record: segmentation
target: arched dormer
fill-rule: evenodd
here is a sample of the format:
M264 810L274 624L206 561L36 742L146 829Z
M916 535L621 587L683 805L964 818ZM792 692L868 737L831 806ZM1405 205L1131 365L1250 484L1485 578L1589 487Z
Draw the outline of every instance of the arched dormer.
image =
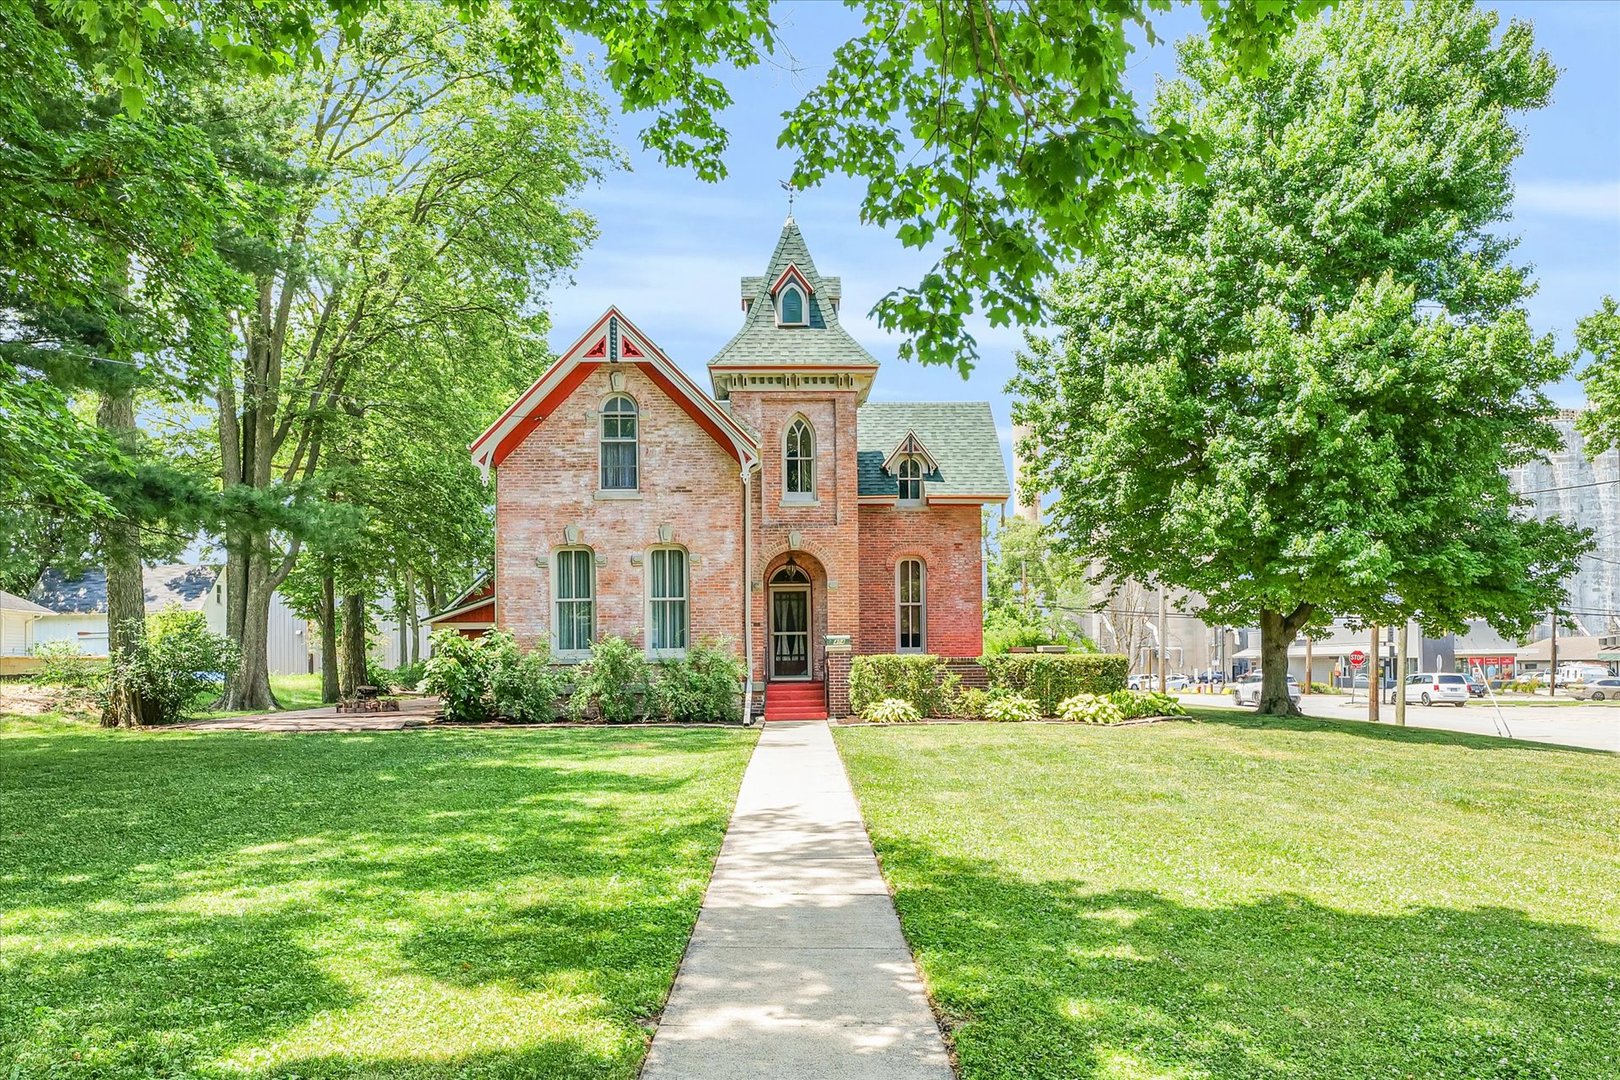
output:
M811 297L814 291L808 279L794 264L790 263L774 282L771 290L776 310L776 322L779 327L801 327L810 325L809 313Z

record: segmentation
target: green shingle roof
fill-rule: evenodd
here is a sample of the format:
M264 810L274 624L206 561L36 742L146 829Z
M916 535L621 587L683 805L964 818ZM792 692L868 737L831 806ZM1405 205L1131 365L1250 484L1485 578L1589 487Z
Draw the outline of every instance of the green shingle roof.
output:
M940 465L938 471L924 478L929 496L983 496L1008 497L1010 492L1002 450L990 406L985 402L942 402L920 403L868 402L857 410L857 463L860 495L897 495L897 478L881 470L884 461L908 432L914 432Z
M736 366L777 363L797 365L876 365L878 361L839 325L837 309L831 301L839 297L840 279L820 276L796 223L790 217L784 226L765 275L742 277L743 296L752 299L742 329L710 360L710 366ZM808 279L814 293L809 298L806 327L777 327L770 287L791 263Z

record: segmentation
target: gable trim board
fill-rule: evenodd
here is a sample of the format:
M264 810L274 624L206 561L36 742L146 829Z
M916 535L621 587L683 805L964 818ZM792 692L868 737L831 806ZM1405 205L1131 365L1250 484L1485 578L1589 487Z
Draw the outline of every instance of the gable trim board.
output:
M610 307L512 406L468 447L486 480L489 474L599 367L626 364L640 369L746 470L758 464L759 448L750 434L694 383L616 307Z

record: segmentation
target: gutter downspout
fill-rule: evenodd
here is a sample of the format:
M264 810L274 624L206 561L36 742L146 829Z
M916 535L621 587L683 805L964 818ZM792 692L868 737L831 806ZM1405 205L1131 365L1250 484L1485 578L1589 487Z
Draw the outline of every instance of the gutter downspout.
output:
M752 725L752 672L753 650L751 608L751 568L750 549L751 517L751 470L748 463L744 462L741 469L742 493L742 600L743 638L745 654L745 681L743 691L744 714L743 721L745 726Z

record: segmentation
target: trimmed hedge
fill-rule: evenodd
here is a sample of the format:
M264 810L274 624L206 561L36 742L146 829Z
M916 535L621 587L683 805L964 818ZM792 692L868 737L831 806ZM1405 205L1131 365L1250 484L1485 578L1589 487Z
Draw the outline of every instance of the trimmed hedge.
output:
M849 679L850 709L858 715L865 715L868 707L887 699L897 699L910 703L922 717L949 716L960 682L960 676L949 671L941 657L925 654L878 654L857 656L852 659Z
M1057 715L1061 703L1077 694L1109 694L1126 688L1129 662L1125 656L1110 654L1003 654L981 658L992 688L1023 694L1037 702L1043 716Z

